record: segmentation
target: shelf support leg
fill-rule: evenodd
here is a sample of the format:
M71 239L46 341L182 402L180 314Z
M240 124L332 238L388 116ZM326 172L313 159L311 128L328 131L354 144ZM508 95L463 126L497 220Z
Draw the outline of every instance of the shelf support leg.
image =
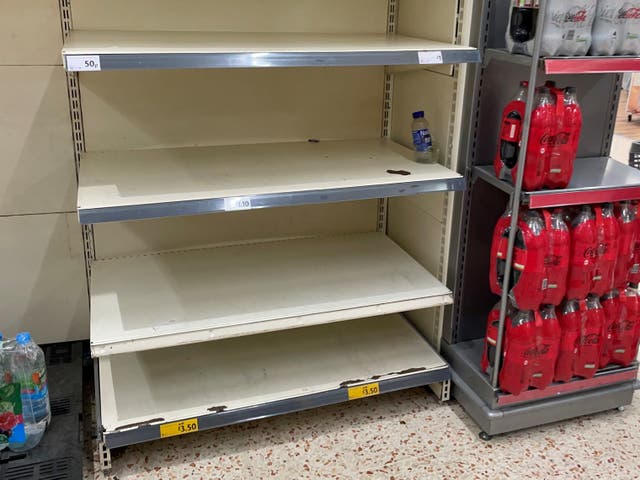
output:
M438 398L439 402L445 402L450 400L450 396L451 382L450 380L446 380L446 381L434 383L429 385L430 388Z

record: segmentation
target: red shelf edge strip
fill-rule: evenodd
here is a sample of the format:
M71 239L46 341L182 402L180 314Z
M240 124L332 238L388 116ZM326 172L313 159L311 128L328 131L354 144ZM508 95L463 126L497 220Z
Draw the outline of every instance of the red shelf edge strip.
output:
M616 202L626 200L640 199L640 187L621 187L613 189L608 189L568 192L560 190L556 191L546 191L542 193L536 192L529 195L529 208L535 209L571 205L592 204L610 202Z
M637 375L637 370L602 375L589 379L577 380L566 383L555 384L543 390L535 389L528 390L518 395L503 395L498 398L498 405L503 406L530 401L553 397L561 394L565 394L592 388L635 380Z
M573 74L635 72L640 71L640 58L601 58L595 57L590 59L566 57L568 58L555 58L545 59L544 63L546 74Z

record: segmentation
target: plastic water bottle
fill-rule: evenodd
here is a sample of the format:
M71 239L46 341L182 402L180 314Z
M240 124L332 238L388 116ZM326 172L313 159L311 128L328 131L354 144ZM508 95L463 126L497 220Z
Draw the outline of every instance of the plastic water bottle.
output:
M417 111L413 113L412 131L413 145L414 143L416 161L420 163L433 163L433 145L428 122L425 117L424 111Z
M9 445L13 451L26 451L36 446L40 441L50 421L51 417L44 352L32 339L28 332L17 334L15 348L10 355L10 367L15 382L20 382L21 390L22 406L26 435L26 442L20 446Z

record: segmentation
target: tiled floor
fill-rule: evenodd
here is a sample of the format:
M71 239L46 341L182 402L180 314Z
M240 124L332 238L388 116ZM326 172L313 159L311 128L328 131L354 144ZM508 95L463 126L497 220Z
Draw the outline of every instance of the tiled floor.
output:
M452 479L614 479L627 480L640 478L640 399L636 401L623 412L612 411L497 437L487 443L477 439L479 429L454 400L441 405L427 389L415 389L318 409L130 447L114 452L112 472L107 477L98 471L96 454L85 463L85 478L140 479L324 479ZM626 98L623 92L612 155L626 164L630 141L640 138L640 119L628 123L625 115ZM92 441L87 450L89 458L96 447Z
M114 455L111 477L96 474L96 478L131 479L361 479L456 479L622 479L627 480L640 478L640 401L636 401L623 412L612 411L498 437L487 443L477 439L478 429L456 402L439 405L432 393L424 389L414 389L348 403L130 447ZM87 464L86 478L94 478Z

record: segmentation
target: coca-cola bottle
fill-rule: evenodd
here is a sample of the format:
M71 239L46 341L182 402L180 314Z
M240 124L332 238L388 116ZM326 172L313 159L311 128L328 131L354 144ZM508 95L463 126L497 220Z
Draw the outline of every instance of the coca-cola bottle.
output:
M545 178L554 141L553 134L556 127L556 117L555 98L551 95L551 91L546 87L539 87L537 90L536 106L532 113L531 122L531 126L529 135L523 180L523 188L528 191L533 191L541 189L545 183ZM520 167L517 164L513 171Z
M528 389L531 376L532 358L536 356L536 320L541 324L540 314L536 311L516 311L506 326L504 356L499 375L499 385L501 390L512 394L517 395Z
M511 10L509 24L506 34L506 40L507 46L510 52L515 53L531 54L533 41L535 36L536 27L538 15L539 0L511 0Z
M563 218L563 214L561 210L557 210L552 213L544 209L542 212L545 223L547 241L547 245L545 257L545 271L546 285L544 290L542 303L550 305L559 305L566 293L567 279L570 257L570 235L569 230Z
M481 360L481 367L482 371L490 375L494 367L497 350L497 343L499 328L500 305L498 302L490 312L488 317L483 354ZM510 324L513 310L508 304L505 320L505 325ZM502 347L503 353L506 349L506 334L505 336Z
M591 290L596 264L598 245L598 238L594 215L589 205L583 205L579 214L574 219L571 226L571 256L566 295L568 299L584 299Z
M588 299L580 301L580 309L587 313L581 316L580 335L576 341L578 349L574 366L574 375L584 378L592 378L595 374L599 366L602 346L602 328L605 321L605 316L604 311L597 297L591 295L586 298Z
M575 366L579 345L580 330L583 323L582 317L586 315L586 311L580 310L579 300L566 300L559 312L558 317L561 330L560 343L554 378L555 381L568 382L573 378Z
M602 369L610 363L613 349L614 338L613 333L616 328L615 325L621 322L626 322L627 313L626 312L626 307L620 300L620 294L617 289L613 289L601 298L601 302L605 315L605 320L602 329L602 346L599 365Z
M543 221L539 213L535 211L527 211L522 213L518 223L513 255L513 286L510 290L509 297L515 307L521 310L537 310L541 304L543 299L546 280L545 273L545 260L547 239Z
M543 306L540 312L540 316L541 322L536 321L535 350L531 350L536 354L531 356L531 367L530 386L540 389L544 389L553 381L555 368L559 352L561 332L560 324L556 316L555 307L551 305Z
M632 259L628 281L633 284L640 284L640 213L639 209L640 205L637 201L632 201L631 203L634 214L635 222L635 242L634 242Z
M525 113L528 85L528 81L521 81L519 88L515 96L503 110L498 149L494 161L494 168L497 178L516 180L512 174L512 170L516 165L519 153L522 134L522 124Z
M495 226L492 240L489 278L491 291L497 295L501 295L506 267L506 260L511 218L511 209L509 207L499 219ZM511 283L513 283L513 277L511 277Z
M614 319L611 325L611 341L609 345L609 351L610 363L626 366L630 365L637 357L640 322L640 300L636 289L632 288L626 288L620 294L620 300L626 315Z
M616 219L614 213L613 205L609 203L601 206L594 206L596 228L598 243L596 255L596 261L591 292L599 296L601 296L612 289L614 284L614 274L616 262L618 255L619 227Z
M616 213L619 227L618 256L615 268L614 281L615 288L625 288L630 278L631 269L633 265L634 250L636 239L636 225L634 212L630 202L626 201L620 203Z
M567 188L573 173L574 162L577 154L582 126L582 114L577 99L577 92L575 87L566 87L561 97L558 93L557 99L563 102L556 107L556 128L553 145L549 161L549 169L546 176L545 185L550 188Z
M622 31L623 33L618 51L617 53L623 55L636 55L640 54L640 0L625 0L622 4L618 11L618 16L622 22Z
M613 56L620 51L622 39L624 35L623 28L623 21L619 17L618 13L620 0L611 0L607 1L599 0L597 6L596 15L592 31L592 42L590 51L590 55Z

